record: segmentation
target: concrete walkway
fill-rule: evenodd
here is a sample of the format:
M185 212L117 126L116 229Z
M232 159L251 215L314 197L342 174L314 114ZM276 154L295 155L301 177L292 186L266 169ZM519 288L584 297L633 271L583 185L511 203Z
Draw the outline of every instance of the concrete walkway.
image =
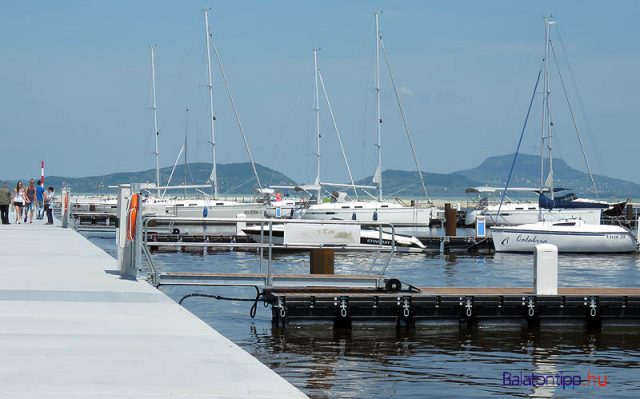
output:
M35 220L33 225L0 225L0 397L23 398L234 398L302 398L306 396L270 369L146 282L122 280L115 271L116 261L76 232L56 226L46 226Z

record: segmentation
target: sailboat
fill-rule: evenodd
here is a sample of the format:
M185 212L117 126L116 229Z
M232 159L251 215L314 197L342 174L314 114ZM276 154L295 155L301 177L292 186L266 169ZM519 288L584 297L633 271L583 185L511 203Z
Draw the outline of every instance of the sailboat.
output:
M496 252L533 252L536 245L546 243L556 245L559 252L584 253L629 253L637 250L637 240L629 230L621 226L594 224L587 223L583 220L575 218L557 221L543 220L542 205L539 209L540 222L515 226L490 227ZM548 190L550 201L554 201L555 193L553 185L553 160L551 140L553 123L551 118L549 98L550 94L548 63L549 51L551 43L550 34L550 26L556 22L545 16L545 38L544 77L542 116L543 125L542 132L542 144L541 151L544 151L545 143L548 151L549 173L545 181L543 173L544 169L541 164L541 183L540 194L541 198L547 198L544 194L544 189ZM543 158L541 153L541 163Z
M397 227L412 228L405 230L413 234L417 232L415 228L429 227L433 219L437 218L439 210L433 206L425 207L413 206L409 207L395 202L383 201L382 190L382 154L381 133L382 125L380 99L380 49L382 45L382 38L379 23L379 12L374 12L376 35L376 74L375 78L377 143L377 166L373 181L377 190L377 200L353 200L345 193L341 192L332 194L328 203L320 203L318 194L318 203L311 205L307 208L297 212L296 216L303 219L318 220L351 220L365 222L377 221L390 223ZM426 190L415 152L413 151L414 158L425 194ZM319 172L315 185L320 187ZM318 73L316 69L316 81ZM412 150L413 146L410 138Z
M208 185L197 185L190 188L211 187L211 194L203 198L166 199L160 196L160 183L158 158L157 123L155 99L155 72L153 72L154 84L153 96L154 126L156 134L156 185L158 189L158 197L149 197L146 202L148 208L154 209L156 214L161 214L182 217L234 218L240 214L252 217L263 217L266 205L262 202L242 202L223 200L219 198L217 173L215 127L215 117L213 103L212 64L211 63L211 44L212 36L209 28L208 9L203 9L206 41L208 80L207 84L209 101L209 117L212 169L208 181ZM259 186L261 187L260 181L251 152L247 143L235 104L216 48L214 43L214 48L222 76L228 92L230 99L254 173Z
M504 188L480 186L481 187L470 187L465 190L466 195L478 194L480 198L477 202L477 208L467 211L465 217L465 225L475 225L478 216L484 216L487 226L504 226L534 223L538 221L541 213L545 221L557 221L569 218L579 218L590 224L600 224L603 213L618 211L627 202L611 204L575 198L571 201L564 201L553 207L541 206L540 188L507 188L506 192L530 193L534 196L538 196L538 200L534 202L530 200L524 201L516 201L509 198L505 201L490 201L490 196L503 192ZM544 190L541 195L546 195ZM554 189L557 191L562 189Z

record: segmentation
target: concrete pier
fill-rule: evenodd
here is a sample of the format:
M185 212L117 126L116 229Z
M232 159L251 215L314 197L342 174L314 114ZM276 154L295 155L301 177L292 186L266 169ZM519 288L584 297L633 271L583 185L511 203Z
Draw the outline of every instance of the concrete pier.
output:
M33 223L33 225L0 225L0 397L25 398L164 398L306 398L304 394L263 364L146 282L121 279L114 259L73 230Z

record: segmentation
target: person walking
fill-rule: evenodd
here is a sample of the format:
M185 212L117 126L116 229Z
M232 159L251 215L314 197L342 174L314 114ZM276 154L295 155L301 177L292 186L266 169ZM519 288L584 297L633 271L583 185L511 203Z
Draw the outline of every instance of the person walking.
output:
M13 195L14 199L13 205L14 205L16 217L14 222L20 224L22 218L22 214L24 205L24 189L22 181L18 181Z
M44 184L42 180L38 180L38 184L36 188L36 195L37 207L36 216L37 220L41 220L44 219L44 201L43 196L45 192Z
M46 194L44 198L44 208L46 212L47 218L47 222L44 224L52 225L53 223L53 208L55 196L54 193L54 189L51 185L47 190Z
M36 204L36 192L35 183L34 179L30 179L29 184L25 191L25 196L24 223L27 223L28 219L30 224L33 222L34 208Z
M0 220L2 224L9 224L9 208L11 204L11 193L7 187L7 183L3 182L0 188Z

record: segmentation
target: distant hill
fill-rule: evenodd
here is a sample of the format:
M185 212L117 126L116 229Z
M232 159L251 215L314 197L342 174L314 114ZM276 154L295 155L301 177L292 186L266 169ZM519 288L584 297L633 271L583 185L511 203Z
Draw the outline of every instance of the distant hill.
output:
M454 172L452 175L465 176L478 182L478 185L499 186L504 186L513 160L513 154L489 157L476 168ZM593 188L588 174L577 170L571 167L562 159L554 158L554 186L572 189L578 195L593 197ZM510 187L536 187L540 185L540 155L519 154L513 173ZM629 197L640 197L640 185L624 180L598 175L593 175L600 197L625 199ZM548 172L545 167L545 177Z
M513 158L513 154L489 157L477 167L446 174L429 173L423 172L429 196L433 198L446 197L463 198L465 187L484 186L504 187ZM59 187L65 182L77 193L94 193L107 192L106 186L134 182L155 182L155 171L151 169L146 171L106 174L108 175L77 178L47 176L46 183ZM249 194L258 186L249 163L218 164L219 192L223 195ZM384 196L388 198L424 198L417 172L396 170L387 170L382 173ZM554 158L555 187L563 187L571 189L580 196L593 198L594 194L588 174L572 168L561 159ZM511 187L537 187L540 183L540 159L538 155L520 154L512 177ZM619 179L596 175L594 176L601 199L610 198L623 199L640 197L640 185ZM276 185L295 185L294 181L278 171L256 164L257 169L263 186ZM187 169L187 184L204 184L208 179L211 169L211 163L190 163ZM184 180L184 166L180 165L175 170L171 185L183 184ZM161 183L166 184L172 168L161 168ZM372 175L355 182L364 185L371 185ZM13 186L17 179L8 182Z
M464 188L478 186L487 186L504 187L513 159L513 154L489 157L477 167L446 174L423 173L428 192L430 197L464 197ZM424 197L417 172L388 170L383 172L383 192L385 196L390 197L420 198ZM562 159L554 158L554 187L562 187L571 189L580 196L593 198L594 194L588 174L572 168ZM540 183L540 156L525 154L519 154L510 185L512 187L538 187ZM613 198L624 199L632 197L640 198L640 185L624 180L598 175L593 175L600 198ZM358 180L358 184L371 184L372 176Z
M155 168L143 171L115 173L105 175L74 178L55 176L46 176L46 185L61 186L63 182L69 185L74 193L95 193L108 192L107 186L136 182L142 183L149 182L155 182ZM243 163L218 164L217 172L218 176L219 191L220 195L244 194L251 193L258 185L249 162ZM270 168L256 164L256 168L263 186L274 185L290 185L295 184L290 178ZM211 163L189 163L187 169L187 184L206 184L211 171ZM185 165L178 165L173 175L171 185L179 185L185 182ZM160 168L161 183L165 186L171 173L171 167ZM16 179L12 179L10 184L15 184Z

